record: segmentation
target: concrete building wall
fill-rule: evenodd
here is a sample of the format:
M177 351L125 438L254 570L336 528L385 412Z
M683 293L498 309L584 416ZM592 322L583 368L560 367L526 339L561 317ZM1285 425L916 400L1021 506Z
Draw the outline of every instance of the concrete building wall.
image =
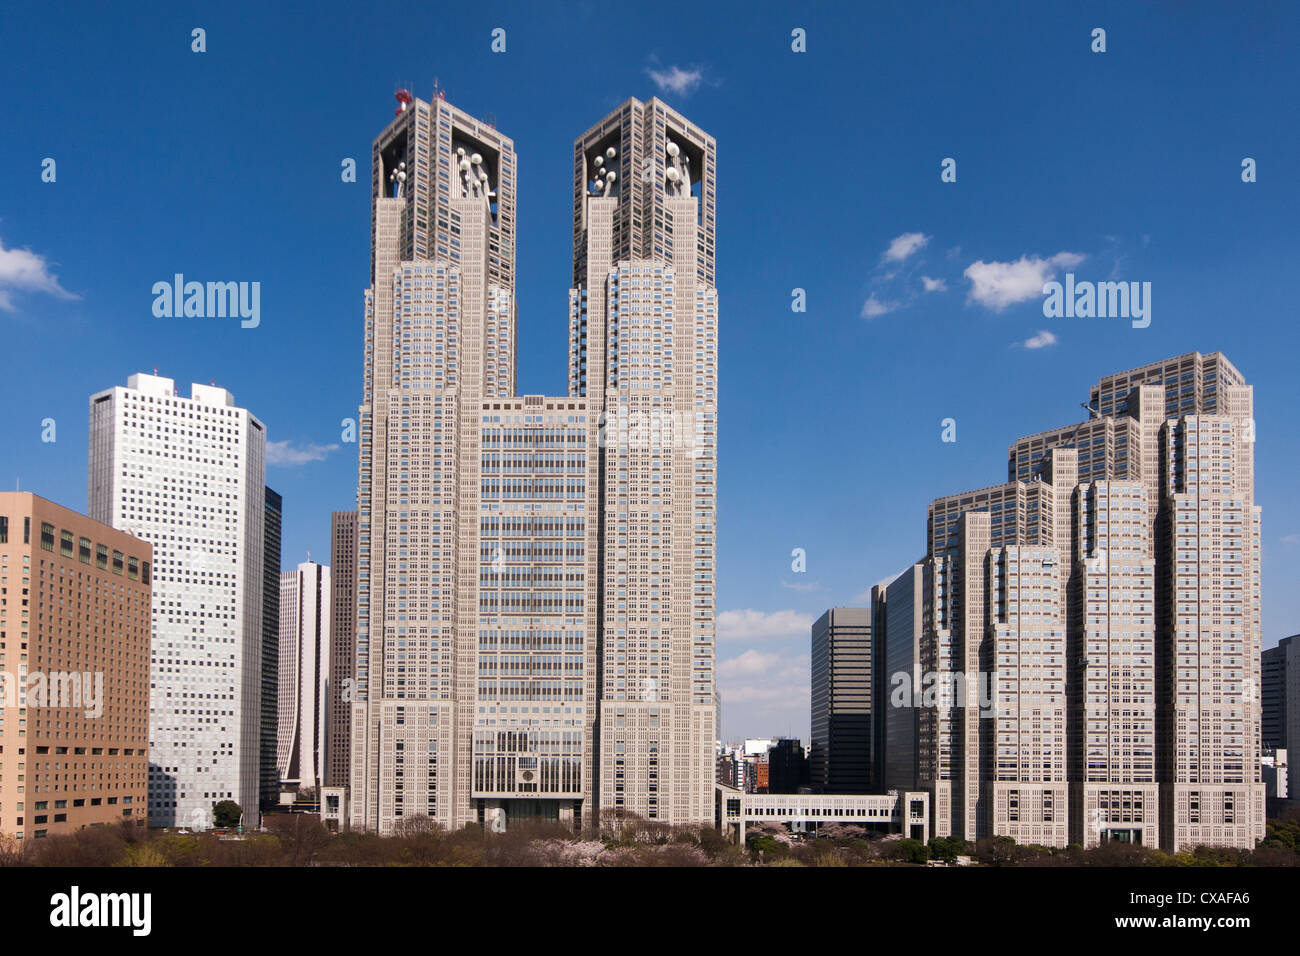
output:
M213 803L229 798L250 814L257 808L260 781L265 501L265 427L223 388L193 384L191 397L182 397L169 378L137 373L123 386L93 395L90 401L90 516L149 541L154 547L150 748L150 825L210 826Z
M0 491L0 832L26 841L97 825L147 821L149 776L148 757L150 689L149 663L154 559L150 543L29 493Z

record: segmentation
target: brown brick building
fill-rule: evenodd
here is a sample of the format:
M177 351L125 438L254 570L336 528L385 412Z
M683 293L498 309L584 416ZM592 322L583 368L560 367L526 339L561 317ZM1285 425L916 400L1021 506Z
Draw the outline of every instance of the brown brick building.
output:
M150 669L152 548L148 543L30 493L0 492L0 832L25 840L126 820L146 823L147 763Z

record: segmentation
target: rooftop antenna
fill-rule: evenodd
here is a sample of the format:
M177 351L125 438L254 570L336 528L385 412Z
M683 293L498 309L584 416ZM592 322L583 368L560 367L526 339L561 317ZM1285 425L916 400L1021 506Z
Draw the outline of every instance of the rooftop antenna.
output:
M433 96L444 101L446 100L446 91L441 86L438 77L435 76L433 80Z
M487 120L489 127L495 130L497 127L497 118L495 112L489 112Z

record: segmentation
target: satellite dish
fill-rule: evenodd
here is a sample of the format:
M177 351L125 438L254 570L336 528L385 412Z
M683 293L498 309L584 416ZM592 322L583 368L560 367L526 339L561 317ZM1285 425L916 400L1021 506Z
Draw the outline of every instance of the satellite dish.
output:
M606 150L605 155L610 159L614 158L617 154L615 148L611 146Z
M399 163L399 169L405 169L406 165L404 161Z
M462 147L458 147L456 151L458 156L465 156L465 149Z
M476 152L471 157L471 162L475 164L480 164L482 161L482 156Z
M403 171L397 174L397 178L399 181L403 181L407 178L407 174Z
M598 168L603 166L604 160L602 156L596 156L592 164Z
M671 157L675 157L680 153L680 149L676 143L669 142L667 146L667 154Z
M677 181L679 177L678 171L674 168L668 169L666 174L668 179L673 182Z
M608 182L613 182L616 178L616 173L613 171L609 171L607 177Z

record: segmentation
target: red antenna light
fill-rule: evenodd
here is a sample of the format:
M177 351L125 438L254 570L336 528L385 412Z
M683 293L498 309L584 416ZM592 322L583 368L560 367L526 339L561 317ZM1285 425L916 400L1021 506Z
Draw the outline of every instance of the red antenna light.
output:
M412 96L409 90L403 88L395 91L395 97L399 104L395 111L395 116L400 116L407 108L413 100Z

